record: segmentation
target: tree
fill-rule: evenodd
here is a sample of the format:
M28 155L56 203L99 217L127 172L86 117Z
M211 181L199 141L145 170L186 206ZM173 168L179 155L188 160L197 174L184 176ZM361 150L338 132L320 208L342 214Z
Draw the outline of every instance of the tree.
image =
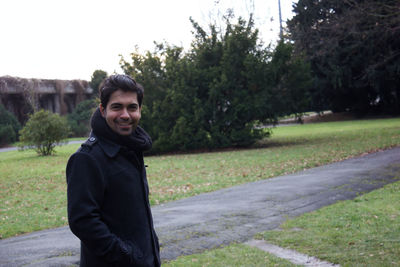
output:
M18 136L18 131L20 130L21 126L20 124L14 115L10 112L6 110L4 106L0 103L0 146L4 145L9 144L16 141Z
M297 118L301 121L302 114L310 109L310 88L312 88L312 79L310 65L305 61L303 56L295 54L293 50L294 48L293 44L282 39L281 39L276 47L273 51L268 73L271 76L270 83L276 86L277 93L282 99L283 104L280 110L284 115L291 114L295 114Z
M108 76L107 72L106 72L102 70L95 70L92 75L91 80L89 84L90 86L93 90L93 95L96 96L99 90L99 86L104 79Z
M179 149L181 150L249 145L264 135L265 131L253 127L256 121L274 120L274 112L268 109L268 105L259 101L260 97L266 101L263 91L268 90L268 84L254 78L250 89L247 77L257 68L262 69L267 63L262 47L257 44L258 31L254 29L252 19L248 24L244 19L239 19L236 25L231 24L229 15L226 20L227 26L224 34L220 34L215 25L210 25L210 33L206 33L197 23L192 20L192 24L195 29L195 39L189 52L184 54L182 48L165 44L157 46L155 53L147 53L145 57L132 54L132 65L122 59L121 64L126 73L131 75L145 86L145 104L142 121L154 139L154 149L167 150ZM258 75L264 75L259 70Z
M194 39L190 50L184 54L183 48L166 44L157 44L155 51L142 56L136 52L131 54L131 63L121 57L121 65L125 73L133 77L146 88L141 123L153 138L153 151L187 150L245 146L252 144L259 139L269 135L268 130L259 128L257 124L276 123L277 117L291 112L303 112L307 102L303 95L309 83L309 66L303 62L301 58L292 56L292 45L282 43L277 51L271 52L269 47L265 47L259 42L257 30L250 16L249 22L239 17L236 23L230 22L235 18L231 12L227 14L223 28L211 23L208 32L191 19L194 30Z
M400 42L400 6L398 0L346 0L342 1L330 0L300 0L294 6L295 15L288 23L291 36L298 51L304 52L315 76L314 90L312 94L313 104L316 109L330 108L335 111L350 110L363 114L369 112L400 113Z
M22 149L26 147L34 148L37 153L44 156L50 155L54 153L55 146L60 144L65 138L67 138L70 130L68 126L67 122L64 118L59 115L48 111L41 110L31 115L29 119L26 124L20 132L20 138L21 144L19 145Z
M133 77L138 82L144 86L145 90L145 96L143 101L141 125L148 131L154 140L158 139L158 135L160 132L161 123L162 121L154 119L154 113L160 108L160 104L164 99L169 86L166 85L167 81L162 59L164 51L164 45L160 44L156 44L156 50L152 53L148 51L145 55L141 55L137 50L130 55L132 62L130 63L126 61L123 57L121 57L120 64L125 73Z
M89 133L90 129L90 119L94 111L97 106L97 102L93 99L89 99L79 103L75 108L72 113L68 114L67 118L71 131L72 135L78 137L86 136Z

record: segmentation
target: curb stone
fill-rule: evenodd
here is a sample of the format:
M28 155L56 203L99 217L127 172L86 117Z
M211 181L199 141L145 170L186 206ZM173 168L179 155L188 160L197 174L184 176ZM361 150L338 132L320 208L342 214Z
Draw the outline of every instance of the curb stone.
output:
M284 248L268 243L263 240L257 240L253 239L243 243L249 246L257 248L281 258L288 260L294 264L312 267L316 266L323 267L340 267L340 265L336 265L325 261L319 260L318 258L309 256L298 252L294 250Z

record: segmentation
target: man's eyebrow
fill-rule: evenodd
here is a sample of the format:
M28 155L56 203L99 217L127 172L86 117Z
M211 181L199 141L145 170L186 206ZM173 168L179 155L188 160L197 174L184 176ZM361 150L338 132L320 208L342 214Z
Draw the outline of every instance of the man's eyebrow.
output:
M111 102L110 107L119 107L123 105L120 103L112 103Z

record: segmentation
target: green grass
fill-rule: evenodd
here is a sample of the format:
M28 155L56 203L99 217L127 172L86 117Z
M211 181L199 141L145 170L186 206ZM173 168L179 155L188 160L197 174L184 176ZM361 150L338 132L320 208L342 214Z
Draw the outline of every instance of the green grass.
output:
M58 148L56 156L42 157L38 156L33 150L4 152L0 153L0 201L0 219L1 223L0 228L0 236L3 238L23 233L49 228L55 227L67 224L66 205L66 198L65 165L68 158L80 145L69 145Z
M308 124L276 128L272 137L259 143L257 148L209 153L157 156L146 157L145 161L148 166L148 177L151 190L150 200L153 205L248 182L286 174L367 153L400 145L400 118L394 119L370 120ZM0 234L2 238L43 229L66 225L66 197L65 166L70 155L78 148L79 144L56 147L57 155L48 157L39 157L33 150L4 152L0 153Z
M235 244L227 247L210 250L203 253L186 256L182 256L173 261L163 263L162 267L184 267L188 266L195 267L201 267L205 266L216 267L226 267L230 266L253 267L278 266L283 266L287 267L292 266L297 266L285 260L281 259L257 249L241 244Z
M263 141L258 144L259 148L231 151L197 154L151 157L146 159L152 195L151 198L152 204L156 204L235 185L286 174L305 169L318 166L386 148L400 145L400 119L387 119L383 120L369 120L308 124L275 128L272 137Z
M343 266L400 266L400 181L351 200L343 201L285 222L281 227L283 231L269 231L257 236L282 247L287 247L312 256Z

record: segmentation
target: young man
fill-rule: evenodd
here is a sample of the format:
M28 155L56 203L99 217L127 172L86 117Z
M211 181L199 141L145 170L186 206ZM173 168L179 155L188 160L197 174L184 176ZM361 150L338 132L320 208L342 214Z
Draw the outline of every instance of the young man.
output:
M150 149L152 144L151 139L143 129L138 126L141 115L141 110L143 95L143 88L127 75L111 75L100 86L100 99L101 103L91 118L92 131L88 140L69 159L66 170L68 189L68 217L70 229L81 241L81 255L80 266L96 267L109 266L160 266L159 245L157 236L154 230L152 216L148 196L149 192L143 156L143 151Z

